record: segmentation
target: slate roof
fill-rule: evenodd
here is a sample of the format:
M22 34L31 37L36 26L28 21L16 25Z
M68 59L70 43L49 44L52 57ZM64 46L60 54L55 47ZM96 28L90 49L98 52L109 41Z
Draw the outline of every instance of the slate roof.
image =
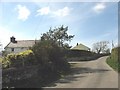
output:
M70 50L82 50L89 51L90 49L90 48L82 44L79 44L77 45Z
M34 42L38 42L38 40L17 40L17 42L15 43L10 42L5 48L7 47L11 48L20 47L31 47L36 43Z

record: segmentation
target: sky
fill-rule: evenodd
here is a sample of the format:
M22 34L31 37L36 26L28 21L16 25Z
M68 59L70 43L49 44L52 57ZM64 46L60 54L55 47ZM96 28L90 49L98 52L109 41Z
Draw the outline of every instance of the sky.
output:
M0 5L0 42L3 46L3 49L10 41L10 37L13 36L18 40L31 40L40 39L41 34L47 32L51 26L53 29L62 25L67 26L68 26L68 34L71 35L76 35L73 39L69 44L73 46L74 46L78 43L81 43L91 48L92 48L93 43L94 43L105 40L110 42L111 45L112 40L114 44L117 45L118 37L118 3L116 2L37 2L31 1L33 2L1 2Z

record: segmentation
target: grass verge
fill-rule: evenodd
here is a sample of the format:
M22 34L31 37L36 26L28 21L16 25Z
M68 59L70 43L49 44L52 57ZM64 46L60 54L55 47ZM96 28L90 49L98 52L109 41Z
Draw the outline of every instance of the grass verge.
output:
M2 63L2 58L0 56L0 63Z
M110 58L112 57L108 57L106 61L108 65L114 69L116 71L120 71L120 65L117 60L114 60Z

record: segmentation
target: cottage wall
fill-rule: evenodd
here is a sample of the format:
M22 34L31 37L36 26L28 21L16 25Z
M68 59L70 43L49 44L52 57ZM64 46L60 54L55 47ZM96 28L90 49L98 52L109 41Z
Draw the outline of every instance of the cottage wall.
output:
M15 47L13 52L12 49L13 48L7 47L6 47L5 51L8 53L17 53L30 49L27 47Z
M17 53L27 50L29 50L29 47L31 47L37 42L39 42L39 40L15 40L15 37L11 36L13 37L10 37L10 41L8 45L4 48L6 52L6 54L13 53Z

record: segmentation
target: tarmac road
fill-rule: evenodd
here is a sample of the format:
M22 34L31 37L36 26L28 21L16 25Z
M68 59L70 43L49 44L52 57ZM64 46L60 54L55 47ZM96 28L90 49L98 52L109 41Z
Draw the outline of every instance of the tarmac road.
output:
M47 87L42 87L45 88L118 88L118 73L111 68L105 61L106 61L107 56L103 56L105 57L102 57L96 60L90 61L73 62L69 62L71 63L74 63L75 66L72 69L72 73L51 84Z

